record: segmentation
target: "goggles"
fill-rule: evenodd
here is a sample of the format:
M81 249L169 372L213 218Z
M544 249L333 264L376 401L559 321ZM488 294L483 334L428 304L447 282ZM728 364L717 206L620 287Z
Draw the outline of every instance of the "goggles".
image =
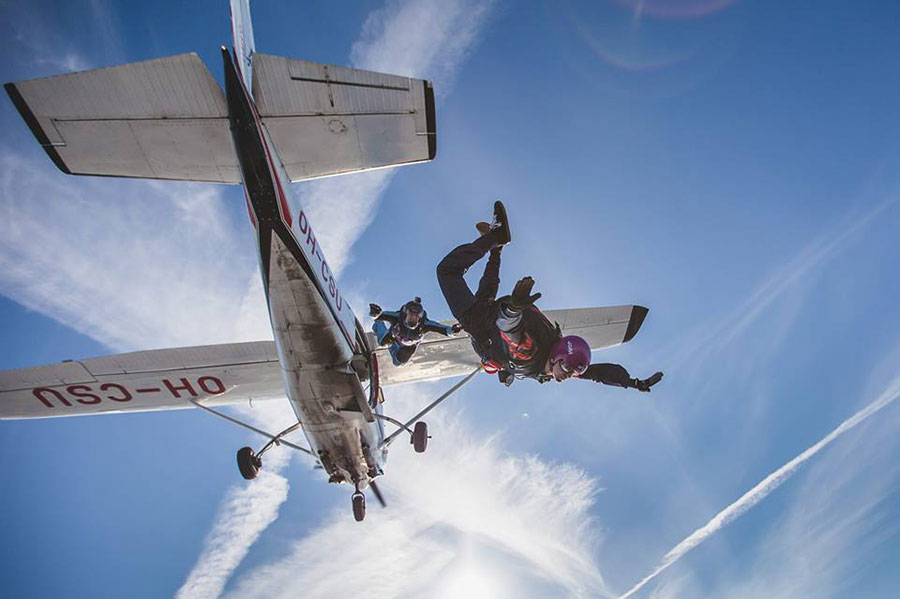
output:
M563 359L559 361L560 367L564 372L568 374L579 375L579 376L585 373L589 365L585 364L579 364L573 368Z

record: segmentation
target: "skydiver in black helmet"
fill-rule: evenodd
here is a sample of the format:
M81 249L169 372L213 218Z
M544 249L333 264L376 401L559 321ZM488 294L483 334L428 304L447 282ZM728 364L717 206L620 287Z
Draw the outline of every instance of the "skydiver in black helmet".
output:
M375 320L372 328L376 335L379 346L390 346L389 352L395 366L400 366L408 362L426 333L433 332L448 336L458 333L461 329L460 324L446 325L428 319L419 296L403 305L397 312L385 311L376 304L370 304L370 314Z

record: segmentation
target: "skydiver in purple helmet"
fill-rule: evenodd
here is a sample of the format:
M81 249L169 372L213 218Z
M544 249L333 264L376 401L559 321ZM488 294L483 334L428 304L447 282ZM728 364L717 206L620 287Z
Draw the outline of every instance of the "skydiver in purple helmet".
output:
M377 304L370 304L370 314L375 320L373 327L379 346L390 346L389 352L395 366L400 366L408 362L426 333L432 332L448 336L458 333L461 329L458 324L446 325L428 319L419 296L403 305L397 312L385 311Z
M563 336L558 324L553 323L533 304L542 294L532 294L534 279L526 277L517 282L511 295L498 298L501 248L511 241L509 222L502 201L494 203L494 217L492 223L480 222L475 226L481 236L472 242L458 246L443 258L437 267L438 282L452 314L469 336L486 372L497 373L501 382L508 386L517 378L531 378L543 383L553 380L561 382L572 377L647 392L662 379L664 373L658 372L645 379L632 378L622 365L606 363L591 364L591 348L583 338L573 335ZM473 293L464 279L466 271L486 254L490 254L477 290Z

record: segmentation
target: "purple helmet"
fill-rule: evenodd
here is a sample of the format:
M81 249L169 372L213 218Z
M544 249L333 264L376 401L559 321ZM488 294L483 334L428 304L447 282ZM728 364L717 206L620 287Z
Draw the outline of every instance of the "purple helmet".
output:
M553 346L551 350L550 357L551 363L559 362L564 371L579 375L583 374L587 369L590 364L591 358L591 350L587 342L582 337L571 335L560 338Z

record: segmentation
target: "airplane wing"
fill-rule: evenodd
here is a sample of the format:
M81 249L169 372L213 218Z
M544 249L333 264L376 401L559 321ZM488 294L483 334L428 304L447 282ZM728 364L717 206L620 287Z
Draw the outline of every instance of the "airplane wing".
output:
M436 126L433 88L428 81L294 59L255 53L253 57L253 95L262 121L269 133L292 182L326 176L431 160L436 155Z
M194 408L189 398L210 406L242 404L285 397L274 341L261 341L174 349L150 350L24 369L0 372L0 420ZM466 375L480 364L467 335L450 338L429 335L420 345L410 362L399 368L393 366L386 348L378 349L381 385L391 385ZM559 323L564 333L581 335L595 351L627 342L637 333L647 313L646 307L629 306L544 311L548 318Z
M469 336L464 334L449 338L429 334L420 344L412 358L401 367L394 366L388 353L388 348L381 348L376 352L379 358L380 377L383 385L398 384L466 375L481 364L473 349ZM641 306L623 305L621 306L542 311L551 322L557 322L565 335L577 335L583 337L594 351L619 345L632 339L641 327L648 310Z
M232 144L225 98L217 83L195 53L6 84L5 89L28 126L55 165L66 174L91 175L229 183L241 183L239 168Z
M47 366L0 372L0 419L17 419L193 408L189 398L210 406L237 404L285 397L275 346L271 341L207 346L144 351L61 363Z

